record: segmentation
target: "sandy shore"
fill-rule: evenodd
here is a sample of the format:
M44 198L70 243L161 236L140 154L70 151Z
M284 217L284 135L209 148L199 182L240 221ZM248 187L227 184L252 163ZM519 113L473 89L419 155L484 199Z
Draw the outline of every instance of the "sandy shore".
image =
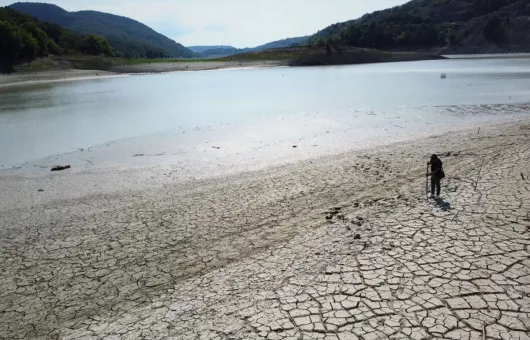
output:
M272 60L274 61L190 61L168 62L156 62L137 65L117 66L111 68L111 71L119 73L162 73L184 71L198 71L223 69L244 68L257 68L278 67L287 66L287 61Z
M94 70L52 70L54 71L22 73L16 73L7 75L5 74L0 74L0 88L3 87L17 85L22 85L36 83L45 83L65 81L70 81L99 78L120 76L121 75L114 72L110 72Z
M0 88L10 86L15 86L36 83L46 83L62 81L70 81L108 77L112 77L143 73L162 73L186 71L200 71L224 69L245 68L283 67L288 65L283 61L227 61L221 62L213 61L209 62L205 61L180 61L178 62L156 62L137 65L131 65L115 66L106 71L88 70L61 69L39 72L24 72L9 74L0 74Z
M97 185L97 173L50 174L37 176L0 175L2 203L22 193L26 198L15 205L0 204L0 338L13 339L356 339L482 339L484 331L488 339L528 339L530 335L530 120L514 123L456 132L387 146L355 151L236 175L185 182L153 178L139 190L105 190L69 199L64 197L89 185ZM448 177L443 181L443 200L436 203L425 199L425 164L432 152L440 153ZM66 180L62 193L53 190L37 191L44 178L59 185Z

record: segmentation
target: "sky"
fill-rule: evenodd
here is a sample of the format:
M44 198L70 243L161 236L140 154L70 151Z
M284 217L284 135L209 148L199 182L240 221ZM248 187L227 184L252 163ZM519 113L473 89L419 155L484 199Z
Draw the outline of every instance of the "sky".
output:
M41 1L55 4L69 11L88 10L95 10L125 16L140 21L161 33L186 46L199 45L229 45L240 48L257 46L272 41L290 37L310 35L334 23L355 19L366 13L399 5L409 0L50 0ZM9 5L15 1L0 0L0 7Z

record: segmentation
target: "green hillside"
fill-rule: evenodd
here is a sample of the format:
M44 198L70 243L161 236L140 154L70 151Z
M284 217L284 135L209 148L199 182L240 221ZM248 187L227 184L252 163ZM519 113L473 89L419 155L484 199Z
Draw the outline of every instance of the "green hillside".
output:
M510 51L528 51L530 47L530 37L527 33L530 28L530 3L526 0L413 0L401 6L368 14L356 20L334 24L320 31L311 38L312 43L320 43L335 40L353 46L376 48L388 50L436 50L442 52L453 52L472 53Z
M41 22L27 15L9 8L2 7L0 10L0 72L11 72L16 64L32 61L39 57L44 57L50 55L73 54L105 55L109 56L113 56L113 50L105 38L101 36L89 35L85 37L71 32L55 24Z
M77 33L84 34L93 34L105 36L115 51L118 56L141 58L180 57L186 58L196 56L193 52L172 40L157 32L145 25L129 18L95 11L89 11L69 12L55 5L40 3L15 3L9 7L32 16L40 20L55 23Z

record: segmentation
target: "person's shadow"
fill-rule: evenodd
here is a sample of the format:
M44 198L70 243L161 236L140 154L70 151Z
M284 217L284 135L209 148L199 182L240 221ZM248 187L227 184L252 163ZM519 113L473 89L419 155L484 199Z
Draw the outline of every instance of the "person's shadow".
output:
M439 198L435 200L436 204L441 210L446 211L450 211L452 208L450 203L440 198Z

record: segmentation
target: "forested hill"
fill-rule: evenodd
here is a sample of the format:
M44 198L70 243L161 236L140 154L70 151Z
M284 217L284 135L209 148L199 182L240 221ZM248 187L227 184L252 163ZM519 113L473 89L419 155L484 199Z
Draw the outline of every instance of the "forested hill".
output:
M105 36L114 49L117 56L123 55L127 57L145 57L149 58L164 57L182 57L186 58L196 56L193 52L181 45L141 23L125 17L94 11L90 11L68 12L57 6L49 4L39 3L16 3L10 6L10 7L21 12L28 14L40 20L54 23L62 26L72 31L82 34L93 34Z
M312 42L321 44L327 40L355 46L376 48L390 50L416 50L420 49L433 50L446 53L477 53L509 51L530 51L530 37L527 33L530 29L530 2L526 0L413 0L401 6L368 14L358 19L329 26L312 37Z
M14 65L35 60L36 58L50 55L73 54L105 55L112 56L113 54L112 48L104 37L95 35L81 36L65 29L59 25L41 22L32 17L9 8L0 7L0 72L9 72L13 70Z

